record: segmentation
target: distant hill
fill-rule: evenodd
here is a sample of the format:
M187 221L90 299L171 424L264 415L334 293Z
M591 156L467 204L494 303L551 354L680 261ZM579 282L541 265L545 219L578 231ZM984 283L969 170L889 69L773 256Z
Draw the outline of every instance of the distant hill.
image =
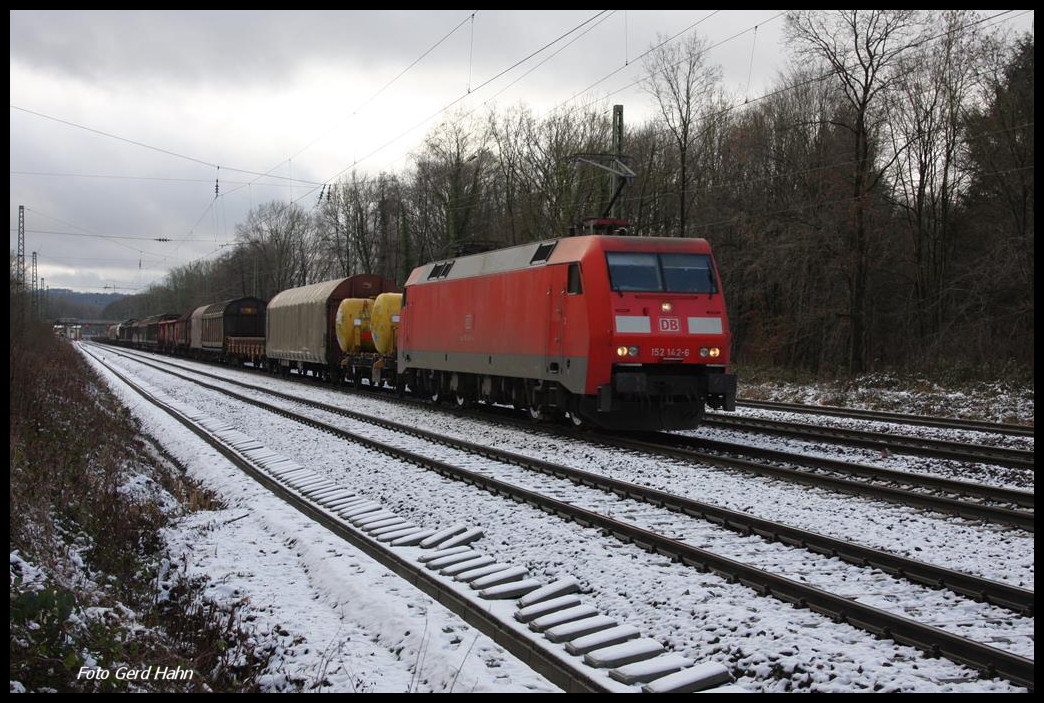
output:
M104 318L103 311L107 306L127 296L119 293L85 293L64 289L58 289L50 288L48 292L48 316L57 318L64 317L91 318L95 319Z

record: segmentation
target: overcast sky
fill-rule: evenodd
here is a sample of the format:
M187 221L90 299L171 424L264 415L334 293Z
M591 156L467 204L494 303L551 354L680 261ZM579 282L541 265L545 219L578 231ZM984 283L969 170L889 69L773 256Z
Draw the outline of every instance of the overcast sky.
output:
M715 45L709 59L722 67L726 87L736 95L754 97L765 90L789 59L780 43L783 21L778 11L443 11L289 12L187 12L11 11L10 249L17 249L18 205L26 206L26 257L38 251L38 271L49 287L101 292L108 286L130 293L160 281L170 268L219 253L251 206L273 199L296 199L308 209L316 203L319 185L354 167L361 172L402 171L430 128L449 116L524 103L538 115L603 99L625 105L625 122L637 123L651 115L652 99L632 85L643 73L639 56L661 37L699 33ZM1028 31L1033 12L1011 19L1013 30ZM572 30L576 30L497 79L492 78ZM443 38L441 43L394 82L388 84ZM223 197L214 199L215 177Z

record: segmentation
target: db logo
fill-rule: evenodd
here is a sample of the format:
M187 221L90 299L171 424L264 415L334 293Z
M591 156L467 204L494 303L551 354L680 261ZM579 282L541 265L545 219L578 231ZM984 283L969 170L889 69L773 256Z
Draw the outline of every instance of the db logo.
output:
M680 320L679 318L660 318L659 323L659 328L661 332L677 333L681 331Z

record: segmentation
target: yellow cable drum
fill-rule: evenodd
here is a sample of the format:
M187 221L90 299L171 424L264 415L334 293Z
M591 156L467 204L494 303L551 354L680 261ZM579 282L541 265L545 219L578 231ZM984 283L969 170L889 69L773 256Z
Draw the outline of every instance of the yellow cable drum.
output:
M337 311L335 329L338 343L342 351L347 354L373 353L375 349L371 332L371 320L373 301L369 299L348 298L341 301Z
M402 294L396 293L383 293L378 295L372 306L371 317L371 325L373 344L379 354L387 356L395 353L402 301Z

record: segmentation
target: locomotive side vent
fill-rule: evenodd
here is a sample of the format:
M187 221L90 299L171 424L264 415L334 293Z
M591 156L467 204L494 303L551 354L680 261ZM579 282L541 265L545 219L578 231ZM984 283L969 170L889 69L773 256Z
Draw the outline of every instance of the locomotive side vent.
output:
M557 241L552 241L552 242L541 244L537 249L530 261L530 264L542 263L546 262L557 245Z

